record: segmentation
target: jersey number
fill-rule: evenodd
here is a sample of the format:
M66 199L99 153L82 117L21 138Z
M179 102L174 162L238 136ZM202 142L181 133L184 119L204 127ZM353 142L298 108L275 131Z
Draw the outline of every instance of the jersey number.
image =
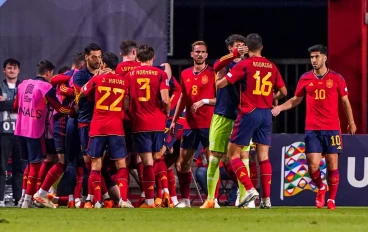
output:
M139 88L142 90L145 90L146 94L146 96L144 97L139 97L138 100L141 101L145 102L150 100L150 79L148 78L138 78L137 81L138 84L143 85Z
M198 86L197 85L193 85L192 87L192 91L191 92L193 96L197 95L198 93Z
M315 97L316 100L321 100L325 99L326 95L325 90L323 89L316 89L315 92L316 96Z
M337 146L341 145L341 140L339 135L335 135L337 136L331 136L331 145L334 146L339 145Z
M256 72L253 77L256 79L256 87L253 91L253 94L256 95L269 96L272 90L272 82L268 80L271 77L272 73L270 72L266 73L268 74L262 78L260 76L260 71L256 71Z
M100 93L105 92L102 96L96 103L96 109L110 111L121 111L122 109L121 107L117 107L117 106L122 100L124 96L125 91L123 89L107 87L105 86L98 86L98 88L97 88ZM120 95L110 106L102 105L102 104L111 94L111 89L114 94L120 94Z

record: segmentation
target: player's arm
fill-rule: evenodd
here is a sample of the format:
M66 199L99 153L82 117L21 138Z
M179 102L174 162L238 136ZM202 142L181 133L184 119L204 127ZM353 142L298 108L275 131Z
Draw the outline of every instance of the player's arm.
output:
M173 92L170 100L171 104L170 108L173 109L177 106L181 93L181 87L180 85L175 78L176 77L172 77L172 80L174 84L173 89L172 88Z
M59 88L61 96L62 95L68 97L73 97L74 95L74 89L70 87L69 87L64 83L62 84L60 84L58 88Z
M59 74L55 76L51 79L51 84L52 86L56 86L62 84L68 83L71 77L72 76L70 76L63 74Z
M164 70L167 75L169 80L171 79L172 75L172 71L171 67L169 63L164 63L159 66L162 66L164 67Z
M75 113L74 109L67 107L62 106L62 105L56 96L56 92L55 88L52 88L46 93L45 98L46 102L54 109L59 113L63 114L74 115Z
M302 79L300 80L299 80L295 93L294 97L293 97L284 103L280 105L273 108L272 111L273 116L277 116L281 111L285 111L295 107L301 103L304 97L305 91L304 85L304 81ZM279 89L282 95L287 95L286 87L284 86ZM278 88L283 85L284 85L283 82L280 81L276 82L276 87Z
M353 135L354 134L356 133L357 128L354 121L353 113L352 109L348 96L348 89L347 89L345 80L341 77L341 81L339 84L338 93L341 98L342 103L344 112L345 112L348 122L348 132Z
M186 106L188 99L188 97L186 93L185 85L183 81L183 76L181 76L181 87L182 91L176 107L175 112L173 117L172 122L170 126L170 131L171 135L173 135L175 134L175 130L176 124L180 116L184 110Z
M240 54L237 48L236 47L233 52L220 58L220 60L216 61L214 65L214 69L216 73L220 71L220 70L224 68L228 65L235 59L240 57Z
M170 112L170 105L169 88L169 80L167 74L164 72L162 72L160 80L161 80L160 87L160 91L162 102L164 107L164 111L167 116L169 116Z
M93 77L92 76L91 80L88 81L80 90L80 97L84 97L90 95L93 91L96 85L95 82L95 78Z
M245 76L246 74L244 70L245 69L244 66L243 62L239 62L234 66L232 70L223 77L220 76L216 81L216 87L219 88L223 88L230 84L234 84L235 83L239 80L246 77Z

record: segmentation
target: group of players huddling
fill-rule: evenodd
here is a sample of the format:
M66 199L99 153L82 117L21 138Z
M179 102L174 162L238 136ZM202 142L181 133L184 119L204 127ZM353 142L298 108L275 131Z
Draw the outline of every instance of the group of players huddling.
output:
M201 143L209 161L207 175L208 196L201 208L214 208L217 203L216 199L219 180L219 165L221 161L238 186L240 195L236 206L252 208L259 194L255 187L257 180L251 180L249 170L254 176L258 169L254 160L258 160L262 193L259 208L271 208L270 193L272 169L268 156L271 139L272 117L299 104L305 95L307 103L306 130L305 142L309 173L319 190L316 197L316 206L321 209L326 203L325 196L327 189L322 180L319 166L322 155L326 156L329 196L327 203L328 209L335 209L335 199L339 181L338 154L342 152L342 145L338 115L338 102L341 98L349 123L348 132L352 134L356 132L352 111L347 95L347 87L342 76L326 67L327 48L322 45L314 45L309 50L313 70L303 74L298 83L295 96L277 107L277 101L287 95L287 89L276 65L262 56L262 38L257 34L250 34L246 37L234 34L224 41L230 53L216 61L213 68L207 64L207 44L200 40L192 44L191 56L195 65L181 72L180 85L171 74L170 64L165 63L160 66L152 66L155 56L154 49L148 45L138 45L132 40L123 41L120 47L123 61L118 64L118 57L112 53L103 53L97 44L89 44L83 53L74 56L72 70L53 77L54 66L49 60L40 61L37 67L37 77L24 81L19 85L14 108L18 111L15 135L19 136L23 156L29 161L24 173L21 208L29 208L39 204L53 209L58 205L66 205L71 208L110 208L114 207L129 208L134 207L128 199L129 167L138 169L143 201L137 206L141 208L172 207L184 208L191 206L189 196L192 179L191 168L194 154ZM71 190L64 197L48 193L66 171L69 164L76 165L76 178L70 179L68 186ZM172 167L176 168L181 194L181 201L177 200L175 178ZM174 156L173 145L176 140L181 140L179 156ZM250 143L255 144L256 157L249 162Z

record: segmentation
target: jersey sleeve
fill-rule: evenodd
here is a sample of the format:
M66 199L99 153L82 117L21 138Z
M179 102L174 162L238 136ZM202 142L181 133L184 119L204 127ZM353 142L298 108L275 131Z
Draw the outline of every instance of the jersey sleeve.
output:
M70 87L67 86L67 85L63 83L64 84L60 84L59 88L58 86L61 95L69 97L73 97L74 95L74 89Z
M245 78L246 75L245 66L243 62L240 62L236 64L230 72L225 75L225 78L232 84L233 84L241 79Z
M275 86L278 90L279 89L286 86L285 85L285 84L281 75L278 69L276 69L276 73Z
M338 93L340 97L344 97L344 96L348 95L348 91L346 83L344 78L342 77L337 77L340 78L338 88Z
M83 87L82 89L81 87L81 91L85 96L86 94L86 96L91 94L91 93L94 89L96 85L95 83L95 79L97 78L94 77L90 79Z
M51 79L51 85L56 86L64 83L68 83L71 78L71 76L63 74L59 74L55 76Z
M304 97L305 93L305 90L304 81L302 77L298 82L295 92L295 96L300 97Z
M67 114L71 115L75 114L74 109L70 109L72 108L62 106L62 105L56 96L56 92L55 88L52 88L46 93L45 98L48 104L59 113L63 114Z
M160 74L161 75L160 80L160 90L169 89L169 81L168 77L166 73L162 71Z
M172 109L176 107L177 104L180 97L181 91L181 87L177 81L173 76L171 79L171 81L172 79L174 84L173 88L173 92L171 98L171 107Z
M217 72L218 72L223 68L230 64L235 58L239 57L239 53L237 49L236 48L233 52L220 58L220 60L217 60L214 65L214 71Z

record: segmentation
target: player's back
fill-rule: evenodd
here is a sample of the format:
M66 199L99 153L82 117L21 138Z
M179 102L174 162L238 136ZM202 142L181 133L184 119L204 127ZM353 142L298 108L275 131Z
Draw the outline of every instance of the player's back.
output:
M124 61L120 63L119 63L116 69L116 73L123 76L137 67L140 66L140 62L134 61Z
M244 114L250 112L256 108L263 109L272 108L273 96L273 91L274 87L278 88L284 87L284 83L278 69L275 64L263 57L249 57L249 58L238 63L235 67L239 65L241 69L245 70L246 80L246 86L245 91L242 91L241 100L241 109Z
M165 72L153 66L139 66L129 73L127 76L130 82L130 95L131 99L130 112L132 116L132 126L133 132L156 131L164 131L166 117L163 111L163 106L160 92L163 88L163 85L167 86L166 89L168 89L168 80Z

